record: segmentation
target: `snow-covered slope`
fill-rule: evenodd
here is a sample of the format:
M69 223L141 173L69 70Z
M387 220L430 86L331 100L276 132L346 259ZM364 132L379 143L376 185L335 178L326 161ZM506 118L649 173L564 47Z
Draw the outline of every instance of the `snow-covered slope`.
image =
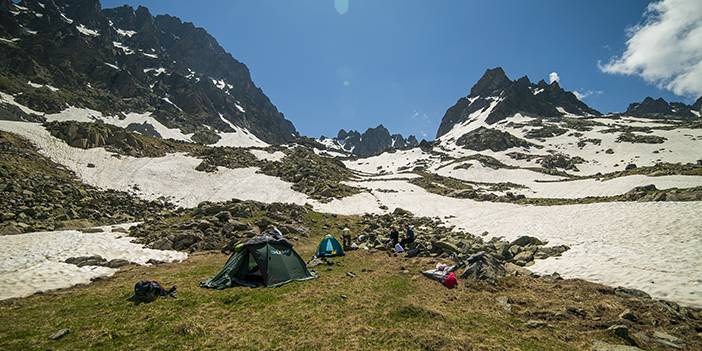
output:
M143 265L152 259L164 262L181 261L188 257L186 253L175 251L152 250L131 242L133 238L111 230L118 227L129 228L130 224L124 225L100 227L104 232L88 234L73 230L31 233L16 235L0 236L0 300L9 298L29 296L37 292L66 288L79 284L85 284L98 277L112 275L118 270L106 267L87 266L81 267L63 262L68 258L73 257L99 255L107 260L120 259Z
M702 242L697 234L702 230L702 202L617 202L582 205L530 206L452 198L432 193L409 182L421 175L410 172L418 166L429 172L485 181L511 181L526 184L540 196L574 196L619 193L630 186L652 182L661 187L702 185L700 177L685 178L681 176L659 177L636 176L617 178L600 183L592 179L553 183L539 183L539 179L553 181L562 178L526 169L489 169L476 164L466 169L452 169L457 163L443 151L429 152L416 149L386 153L374 157L345 162L346 166L362 174L361 180L350 184L370 190L323 204L291 189L291 185L277 178L257 173L255 168L221 169L215 173L198 172L193 169L200 161L179 153L157 158L112 157L110 153L100 148L86 150L74 148L53 137L38 123L0 121L0 129L14 132L27 138L40 147L40 152L75 171L85 182L108 188L130 190L136 184L144 198L170 197L182 205L193 206L204 200L251 199L266 202L310 203L318 211L342 214L382 213L400 207L422 216L439 217L445 222L475 233L486 231L492 236L515 238L521 235L531 235L548 240L553 244L565 244L573 248L560 258L541 262L531 268L540 272L558 271L567 277L579 277L610 284L642 289L654 295L693 305L702 305L702 263L697 253L702 249ZM276 160L281 154L255 150L256 157Z

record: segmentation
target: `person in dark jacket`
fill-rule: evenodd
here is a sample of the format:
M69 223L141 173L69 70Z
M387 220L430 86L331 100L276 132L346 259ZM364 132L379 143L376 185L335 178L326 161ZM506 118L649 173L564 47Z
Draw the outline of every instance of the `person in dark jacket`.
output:
M404 238L400 241L400 245L404 248L407 248L407 246L415 241L415 234L413 230L409 225L405 225L406 235L405 233L405 238Z
M399 243L399 233L396 227L392 226L390 231L389 236L388 244L391 244L391 247L393 247L397 244Z

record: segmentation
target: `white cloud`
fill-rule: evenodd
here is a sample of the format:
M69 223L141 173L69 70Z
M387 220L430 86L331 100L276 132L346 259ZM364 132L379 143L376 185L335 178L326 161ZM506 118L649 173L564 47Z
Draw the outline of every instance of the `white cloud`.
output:
M621 57L615 57L605 64L598 63L601 70L607 73L641 76L645 80L661 88L669 90L678 95L687 95L696 97L702 95L702 0L663 0L648 5L643 23L628 30L629 37L626 43L626 48Z
M551 72L549 75L549 84L554 82L560 82L560 78L557 72Z
M580 100L582 100L590 96L595 95L599 95L603 94L603 91L599 90L587 90L582 92L578 91L573 91L573 94Z

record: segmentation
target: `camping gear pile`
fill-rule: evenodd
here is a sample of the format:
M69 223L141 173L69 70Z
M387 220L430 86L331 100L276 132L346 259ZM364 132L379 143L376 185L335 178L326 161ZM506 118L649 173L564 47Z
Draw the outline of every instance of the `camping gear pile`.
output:
M201 283L200 286L208 288L223 289L237 285L252 287L264 286L269 287L276 287L292 281L301 281L315 278L299 255L295 252L291 243L274 231L267 231L255 237L236 247L236 249L224 266L222 270L213 277Z
M431 279L438 281L448 288L454 288L457 284L457 280L454 272L461 267L461 264L456 264L451 266L441 263L437 263L436 268L422 272L423 275Z
M511 242L496 237L485 241L482 237L467 232L454 230L454 227L446 227L440 220L426 217L415 217L408 211L398 208L391 213L380 215L365 214L362 221L366 228L356 239L360 248L370 250L385 250L397 252L404 250L406 257L432 257L452 260L466 269L458 275L465 279L472 279L493 282L498 278L507 274L525 271L520 267L532 265L535 259L542 259L554 256L559 256L570 248L564 245L550 247L538 239L530 236L523 236ZM413 228L416 234L416 240L400 250L387 246L389 228L407 225Z

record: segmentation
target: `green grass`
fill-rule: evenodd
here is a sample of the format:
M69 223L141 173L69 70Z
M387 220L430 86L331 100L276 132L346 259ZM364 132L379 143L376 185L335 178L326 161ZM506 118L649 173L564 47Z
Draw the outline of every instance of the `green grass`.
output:
M600 292L600 285L578 281L547 282L529 277L510 277L493 286L461 280L459 288L450 290L422 276L419 271L433 266L437 260L429 258L406 259L381 252L361 251L350 251L346 257L335 258L333 266L317 265L318 280L291 283L277 288L236 288L213 290L198 287L198 283L219 271L228 257L218 253L197 253L184 262L150 267L130 266L108 279L101 279L89 285L18 299L0 302L0 350L33 350L44 349L67 350L97 349L104 350L190 350L213 349L258 350L376 350L394 349L411 350L468 349L491 350L570 350L587 349L594 338L612 341L604 329L595 327L592 322L570 315L548 322L552 328L530 329L524 325L533 313L565 311L568 306L582 307L592 314L600 310L602 320L612 319L625 308L630 308L641 316L651 315L640 302L632 305L620 297ZM316 234L314 238L296 243L296 249L304 259L311 257L318 239L328 232L335 233L343 225L358 231L358 218L327 215L310 212L304 221ZM136 280L155 279L166 285L178 284L178 299L164 299L148 304L134 305L127 300ZM499 296L508 296L513 306L512 312L506 312L494 300ZM72 331L60 340L51 341L47 337L63 327ZM356 277L348 277L345 272L355 272ZM654 324L644 317L642 323Z

